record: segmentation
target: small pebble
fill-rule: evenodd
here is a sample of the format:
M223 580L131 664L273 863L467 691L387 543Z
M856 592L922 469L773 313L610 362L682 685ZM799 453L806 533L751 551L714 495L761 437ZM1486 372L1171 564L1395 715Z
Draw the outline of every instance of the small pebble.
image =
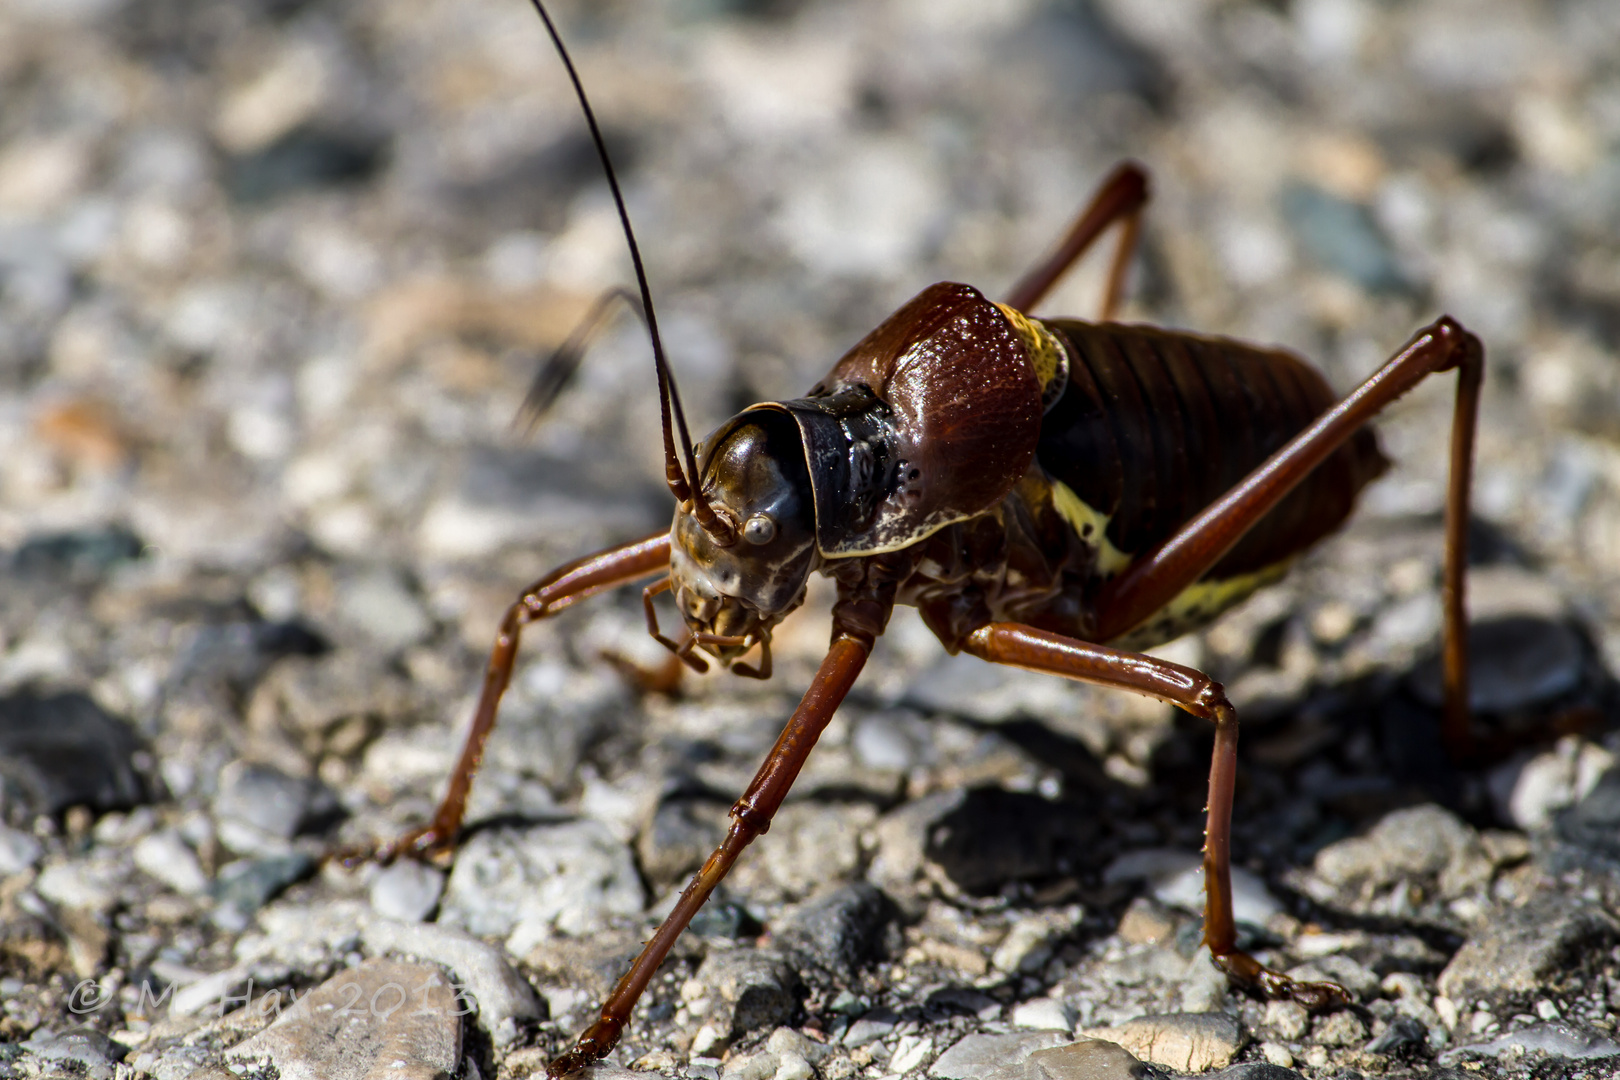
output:
M1223 1013L1178 1013L1156 1016L1144 1016L1113 1027L1086 1030L1079 1033L1087 1037L1116 1042L1143 1060L1181 1071L1200 1072L1223 1067L1230 1063L1242 1044L1243 1034L1238 1019Z
M1287 1041L1297 1041L1304 1037L1309 1028L1310 1015L1303 1006L1290 1000L1275 999L1266 1003L1265 1014L1265 1026Z
M1121 1046L1100 1040L1082 1039L1077 1041L1037 1051L1028 1058L1026 1075L1033 1080L1137 1080L1147 1072L1141 1061Z
M1040 998L1016 1005L1011 1014L1011 1022L1016 1027L1031 1029L1070 1031L1076 1020L1073 1012L1063 1001L1051 998Z
M1294 1057L1287 1047L1275 1042L1267 1041L1260 1044L1260 1051L1268 1063L1284 1068L1291 1068L1294 1064Z
M214 801L214 811L218 817L249 826L273 837L287 840L302 832L328 824L341 814L335 794L319 781L291 776L268 765L239 761L226 765L219 778L219 789Z
M605 825L588 819L559 824L478 831L460 848L440 903L440 921L448 925L462 927L477 935L510 937L509 946L514 955L524 955L554 932L577 936L600 930L614 915L639 916L643 905L642 887L629 848Z
M0 824L0 875L12 875L19 874L35 865L43 855L43 847L32 835Z
M341 972L306 993L276 1024L227 1050L227 1057L245 1061L269 1058L284 1078L323 1077L333 1080L360 1080L383 1073L404 1077L452 1076L459 1067L462 1047L461 1016L469 1009L440 971L433 966L372 959L355 968Z
M370 905L382 916L408 922L422 922L437 908L446 877L442 871L412 859L401 859L382 869L373 879L369 888Z
M1067 1035L1052 1031L1030 1031L1007 1034L970 1034L959 1040L938 1057L929 1070L930 1075L945 1080L1017 1080L1022 1074L1024 1064L1038 1051L1072 1042Z
M1577 1060L1598 1059L1620 1055L1620 1043L1607 1035L1568 1021L1553 1021L1535 1024L1488 1041L1454 1047L1440 1055L1441 1065L1452 1065L1474 1056L1487 1057L1502 1057L1515 1052L1521 1053L1539 1051L1550 1057Z
M133 848L133 861L137 867L182 895L200 896L208 891L209 882L196 855L176 832L166 830L143 837Z

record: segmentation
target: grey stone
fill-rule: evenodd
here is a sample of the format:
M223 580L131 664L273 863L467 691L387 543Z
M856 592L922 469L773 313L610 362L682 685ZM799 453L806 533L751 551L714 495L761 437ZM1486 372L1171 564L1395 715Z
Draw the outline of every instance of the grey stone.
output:
M891 715L878 714L863 718L854 728L851 741L857 761L866 768L883 771L906 772L918 761L919 749L907 726Z
M1613 863L1620 864L1620 768L1613 768L1604 773L1582 800L1556 818L1555 828L1557 835L1564 840Z
M638 927L624 926L578 938L550 938L538 944L523 959L550 983L561 983L576 989L592 1001L598 1001L606 997L642 950L646 931Z
M1087 1039L1035 1051L1027 1060L1025 1075L1029 1080L1142 1080L1153 1075L1154 1071L1121 1046L1107 1041Z
M315 189L353 183L369 177L385 159L384 148L374 135L358 130L330 130L300 124L264 147L228 159L225 182L234 200L246 204L263 203L306 189Z
M520 955L552 932L583 936L604 927L615 916L638 916L643 908L643 891L630 851L606 826L592 819L557 824L485 830L476 834L461 848L443 894L439 919L447 925L464 927L479 936L507 936L523 925L522 943L514 940L512 949Z
M971 1034L956 1042L937 1058L929 1070L930 1075L945 1080L1024 1080L1026 1062L1036 1052L1071 1042L1067 1035L1052 1031L1031 1031L1004 1035L986 1034Z
M128 723L111 715L82 693L42 695L24 691L0 698L0 804L20 806L29 815L56 815L72 806L85 806L98 812L129 808L151 801L155 787L137 765L137 758L147 752L141 738Z
M671 886L700 867L724 837L729 817L729 805L715 800L688 798L672 798L660 803L650 821L637 837L636 850L643 871L655 886Z
M1428 879L1436 881L1443 896L1453 897L1489 881L1493 869L1476 832L1453 813L1432 803L1389 813L1364 836L1346 839L1330 845L1317 853L1314 865L1316 875L1335 886L1380 889L1404 879Z
M877 838L877 850L868 868L867 879L891 895L907 895L913 892L926 872L928 838L934 823L962 805L966 797L964 790L949 790L935 793L902 805L880 818L873 830Z
M1282 192L1281 210L1307 252L1325 266L1349 278L1365 289L1376 292L1402 291L1410 286L1394 255L1367 208L1305 183L1291 183Z
M314 868L314 860L300 851L288 855L236 861L222 868L209 890L219 905L214 917L224 925L228 919L239 925L245 917L260 909L289 885L301 879Z
M524 772L537 777L555 791L566 791L578 782L577 770L586 749L604 733L614 731L631 705L625 680L602 667L584 669L543 657L518 669L503 705L503 720L491 737L487 753L487 760L521 763Z
M946 1009L953 1013L971 1015L983 1020L995 1019L1001 1015L1002 1004L990 996L968 987L958 986L947 986L928 995L927 1003L930 1007Z
M734 888L754 897L794 899L808 895L832 883L858 878L863 864L860 837L878 816L869 803L826 803L808 800L788 803L772 819L769 842L762 842L753 858L740 865L730 877Z
M766 1050L777 1054L794 1053L816 1066L837 1054L837 1049L827 1042L819 1042L791 1028L779 1027L767 1039Z
M145 549L144 542L124 526L114 524L95 528L33 535L27 538L10 556L10 572L23 577L47 575L83 582L98 579L117 566L139 558Z
M693 977L713 1003L708 1016L726 1038L734 1040L750 1032L778 1026L790 1019L798 1004L799 978L782 957L749 948L712 951Z
M1140 1017L1112 1027L1083 1030L1078 1034L1117 1043L1142 1060L1181 1071L1200 1072L1228 1065L1244 1043L1244 1033L1237 1018L1224 1013L1174 1013Z
M1360 1018L1348 1009L1339 1009L1317 1018L1312 1027L1311 1037L1314 1042L1324 1046L1347 1047L1363 1045L1367 1038L1367 1030Z
M499 949L459 931L440 926L407 923L378 918L367 921L361 934L366 950L375 954L395 953L427 959L450 970L476 1003L478 1022L501 1044L516 1036L515 1022L542 1018L542 1006L532 987L512 967Z
M133 861L139 869L183 895L202 895L208 891L209 882L195 853L174 830L162 830L142 838L133 848Z
M1085 690L1060 680L1032 680L1011 669L985 663L967 655L942 656L929 668L921 672L905 689L902 701L926 712L960 716L993 723L1010 719L1020 714L1038 716L1071 714L1083 705Z
M1143 880L1151 886L1154 898L1163 904L1202 914L1205 900L1202 856L1194 852L1155 848L1126 852L1115 859L1103 873L1106 882ZM1241 867L1232 867L1234 915L1237 921L1263 927L1272 916L1284 909L1258 876Z
M85 1074L98 1080L110 1080L114 1075L114 1065L124 1059L127 1049L93 1028L81 1027L53 1035L33 1038L22 1044L22 1048L39 1059L80 1067Z
M1469 632L1470 650L1469 701L1473 711L1503 713L1526 709L1552 701L1577 689L1585 672L1585 651L1580 638L1566 621L1520 615L1471 623ZM1438 709L1441 702L1441 672L1437 657L1414 670L1411 681L1414 692L1427 703Z
M343 971L312 989L265 1030L228 1049L227 1058L241 1063L269 1062L285 1080L361 1080L381 1074L407 1080L431 1080L456 1074L461 1058L461 1018L469 1009L437 967L372 959L351 970Z
M927 833L926 856L957 888L975 896L994 892L1010 882L1053 877L1065 870L1074 851L1085 849L1098 832L1095 817L1079 807L1056 803L1037 795L986 787L969 789L960 803L937 818Z
M1266 1003L1264 1024L1284 1040L1296 1041L1304 1037L1310 1026L1310 1016L1307 1010L1299 1003L1286 999L1276 999Z
M1376 996L1381 982L1376 974L1350 957L1340 954L1329 954L1289 969L1287 975L1301 981L1329 981L1338 983L1361 1000Z
M1427 1045L1428 1029L1423 1023L1414 1017L1402 1015L1393 1018L1385 1032L1374 1039L1365 1046L1365 1051L1369 1053L1389 1055L1396 1054L1409 1047L1421 1047Z
M833 888L801 904L776 924L775 932L784 947L804 961L846 978L853 976L864 966L881 958L884 952L886 932L898 916L896 906L878 889L864 881Z
M299 970L316 970L360 949L362 929L378 919L363 902L350 898L321 903L295 904L283 901L269 906L259 912L254 921L264 934L245 938L235 951L240 963L268 962Z
M445 876L442 871L412 859L401 859L381 870L369 885L369 899L372 907L380 916L407 922L425 921L437 906L445 884Z
M892 1010L885 1008L876 1008L857 1018L845 1032L841 1040L842 1044L848 1047L864 1046L885 1037L893 1031L899 1022L899 1015Z
M188 1080L199 1072L213 1080L213 1076L204 1070L214 1069L218 1053L202 1047L180 1045L166 1048L160 1053L148 1051L137 1054L131 1063L140 1072L150 1074L159 1080Z
M341 808L334 792L317 780L290 776L269 765L239 761L226 766L220 775L219 788L214 800L214 812L219 817L245 824L272 836L284 839L331 824L341 815Z
M1013 1027L1042 1030L1058 1030L1066 1033L1072 1030L1076 1018L1074 1013L1063 1000L1050 997L1044 997L1021 1003L1013 1007L1010 1018Z
M432 622L399 574L384 568L377 568L343 581L339 588L340 610L345 618L387 650L396 651L425 640L433 630Z
M352 756L370 732L384 723L397 725L407 720L419 705L411 687L376 655L358 649L340 649L322 656L293 656L277 664L256 687L249 704L247 721L257 735L291 737L308 758L326 755Z
M1500 908L1492 913L1456 953L1439 977L1439 992L1456 1001L1469 1001L1498 994L1529 994L1540 991L1547 980L1562 972L1567 965L1612 943L1620 934L1620 924L1600 908L1581 901L1544 892L1535 894L1525 906Z
M1553 824L1557 815L1587 797L1615 762L1615 755L1603 747L1574 736L1561 738L1554 749L1532 755L1522 754L1492 771L1487 780L1493 803L1499 815L1526 832L1538 832Z
M1008 974L1029 974L1039 971L1051 956L1058 942L1074 931L1084 916L1084 909L1077 906L1029 913L1017 917L991 956L991 965L995 970Z
M1585 1060L1620 1056L1620 1043L1601 1033L1563 1020L1535 1024L1488 1041L1455 1047L1440 1055L1441 1064L1452 1064L1469 1056L1500 1057L1513 1051L1540 1052L1550 1057L1577 1060Z
M1205 1074L1204 1080L1303 1080L1302 1074L1293 1069L1266 1062L1247 1062L1234 1065L1215 1073Z
M97 850L84 857L65 861L48 863L40 872L34 886L39 895L62 907L97 913L108 913L118 902L121 890L128 876L126 864L105 850Z
M0 824L0 875L12 875L19 874L35 865L43 855L43 847L31 834Z

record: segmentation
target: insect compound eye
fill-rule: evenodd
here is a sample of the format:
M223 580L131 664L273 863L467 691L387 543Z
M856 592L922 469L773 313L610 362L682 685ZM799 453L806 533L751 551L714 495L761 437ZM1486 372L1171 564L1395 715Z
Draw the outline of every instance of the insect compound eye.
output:
M743 525L743 534L747 541L756 545L765 545L775 538L777 527L775 521L768 515L762 513L751 516Z

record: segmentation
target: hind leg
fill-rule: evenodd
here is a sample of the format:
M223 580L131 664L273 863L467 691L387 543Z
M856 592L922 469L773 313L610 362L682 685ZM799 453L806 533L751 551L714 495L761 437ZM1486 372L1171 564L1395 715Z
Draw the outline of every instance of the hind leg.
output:
M1125 275L1136 246L1141 211L1149 198L1147 172L1134 162L1124 162L1106 178L1092 199L1070 227L1063 240L1046 259L1022 278L1009 293L1005 304L1026 314L1038 303L1108 227L1117 221L1122 223L1121 237L1115 251L1099 321L1111 320L1121 297Z

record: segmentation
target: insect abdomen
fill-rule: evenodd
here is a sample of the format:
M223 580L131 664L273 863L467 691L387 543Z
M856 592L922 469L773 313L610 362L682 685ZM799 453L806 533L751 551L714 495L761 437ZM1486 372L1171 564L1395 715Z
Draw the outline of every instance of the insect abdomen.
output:
M1043 418L1036 458L1048 476L1068 490L1095 528L1102 530L1098 569L1108 574L1164 540L1337 401L1321 374L1287 351L1261 349L1227 340L1120 324L1092 324L1071 320L1042 320L1069 347L1070 367L1066 390ZM1350 513L1357 493L1388 465L1371 431L1363 428L1267 515L1204 577L1205 582L1230 580L1272 570L1337 528Z

